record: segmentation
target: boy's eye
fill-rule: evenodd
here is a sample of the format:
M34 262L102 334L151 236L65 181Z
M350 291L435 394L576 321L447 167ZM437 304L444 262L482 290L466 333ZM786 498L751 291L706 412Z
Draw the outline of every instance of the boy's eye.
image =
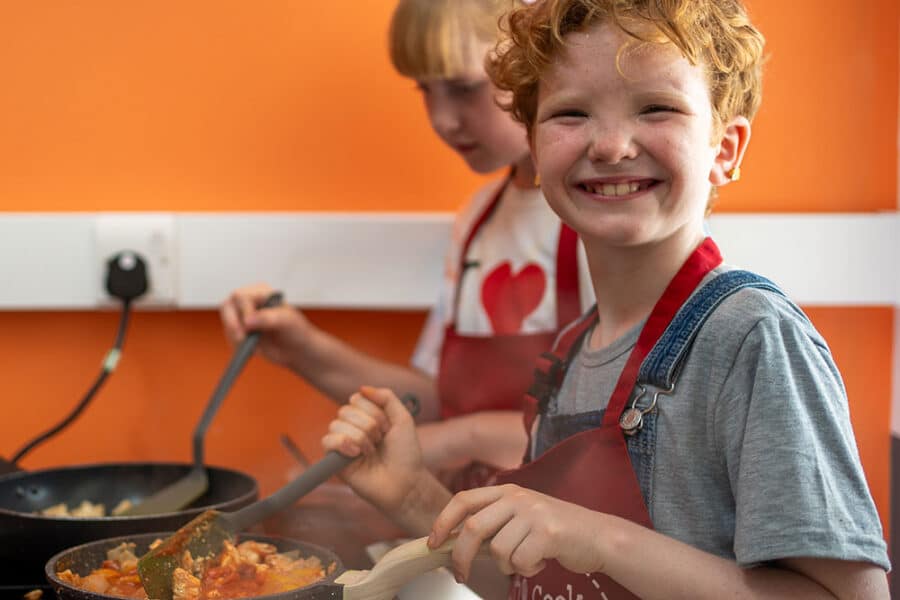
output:
M672 106L660 104L651 104L646 106L641 109L641 114L650 114L664 112L679 112L676 108Z
M585 112L580 110L574 109L562 109L553 112L550 116L550 118L562 119L569 118L583 118L587 116Z
M447 83L447 91L452 96L465 96L476 92L482 88L487 83L484 81L455 81Z

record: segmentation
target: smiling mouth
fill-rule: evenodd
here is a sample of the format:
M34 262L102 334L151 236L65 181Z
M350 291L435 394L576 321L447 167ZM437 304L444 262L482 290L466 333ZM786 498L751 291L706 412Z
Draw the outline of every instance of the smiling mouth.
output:
M473 143L468 143L466 144L455 144L454 146L457 151L462 153L466 153L470 152L476 148L477 148L477 144Z
M596 183L584 182L576 184L577 188L590 194L611 197L627 196L647 189L659 183L652 179L642 179L642 180L612 183Z

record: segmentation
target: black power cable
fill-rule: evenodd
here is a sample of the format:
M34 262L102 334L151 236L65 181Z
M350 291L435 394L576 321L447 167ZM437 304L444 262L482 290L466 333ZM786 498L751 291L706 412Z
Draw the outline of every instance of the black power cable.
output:
M131 251L123 251L113 256L107 263L106 289L112 296L122 300L122 307L117 334L113 346L107 354L100 373L94 382L78 404L63 420L27 443L13 455L10 461L14 466L34 448L60 432L69 425L81 414L116 367L120 357L130 316L133 300L146 293L148 287L147 264L141 256Z

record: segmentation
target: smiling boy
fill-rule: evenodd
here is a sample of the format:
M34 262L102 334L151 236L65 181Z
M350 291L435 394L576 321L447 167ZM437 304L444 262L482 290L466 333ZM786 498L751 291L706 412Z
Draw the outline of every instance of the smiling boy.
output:
M500 570L514 576L511 598L888 598L885 570L890 568L879 520L865 481L851 427L843 384L826 343L801 311L769 280L724 264L715 243L703 233L703 220L716 189L737 179L759 101L763 39L736 0L543 0L510 16L511 42L500 47L490 70L497 87L513 92L511 110L528 128L533 157L549 205L583 239L597 296L597 307L563 333L535 391L538 411L528 417L529 453L525 465L498 475L498 485L449 495L421 468L404 410L389 390L364 389L323 440L326 448L365 456L343 474L355 489L416 533L431 532L431 546L442 544L455 530L454 569L465 580L477 550L486 542Z

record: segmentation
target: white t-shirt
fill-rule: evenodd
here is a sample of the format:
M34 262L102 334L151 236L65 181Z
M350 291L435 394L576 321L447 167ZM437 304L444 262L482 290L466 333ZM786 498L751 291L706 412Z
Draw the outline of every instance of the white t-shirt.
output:
M561 222L545 201L539 188L521 189L511 184L506 187L498 205L483 225L469 247L465 272L462 282L456 326L458 332L465 335L526 334L557 330L556 299L556 259ZM453 317L453 304L460 275L460 254L470 230L494 197L504 180L485 185L458 214L452 232L451 244L445 259L445 273L437 303L430 312L411 360L413 366L433 376L437 375L445 329ZM577 253L579 266L579 294L583 310L594 304L594 296L583 247L579 240Z

